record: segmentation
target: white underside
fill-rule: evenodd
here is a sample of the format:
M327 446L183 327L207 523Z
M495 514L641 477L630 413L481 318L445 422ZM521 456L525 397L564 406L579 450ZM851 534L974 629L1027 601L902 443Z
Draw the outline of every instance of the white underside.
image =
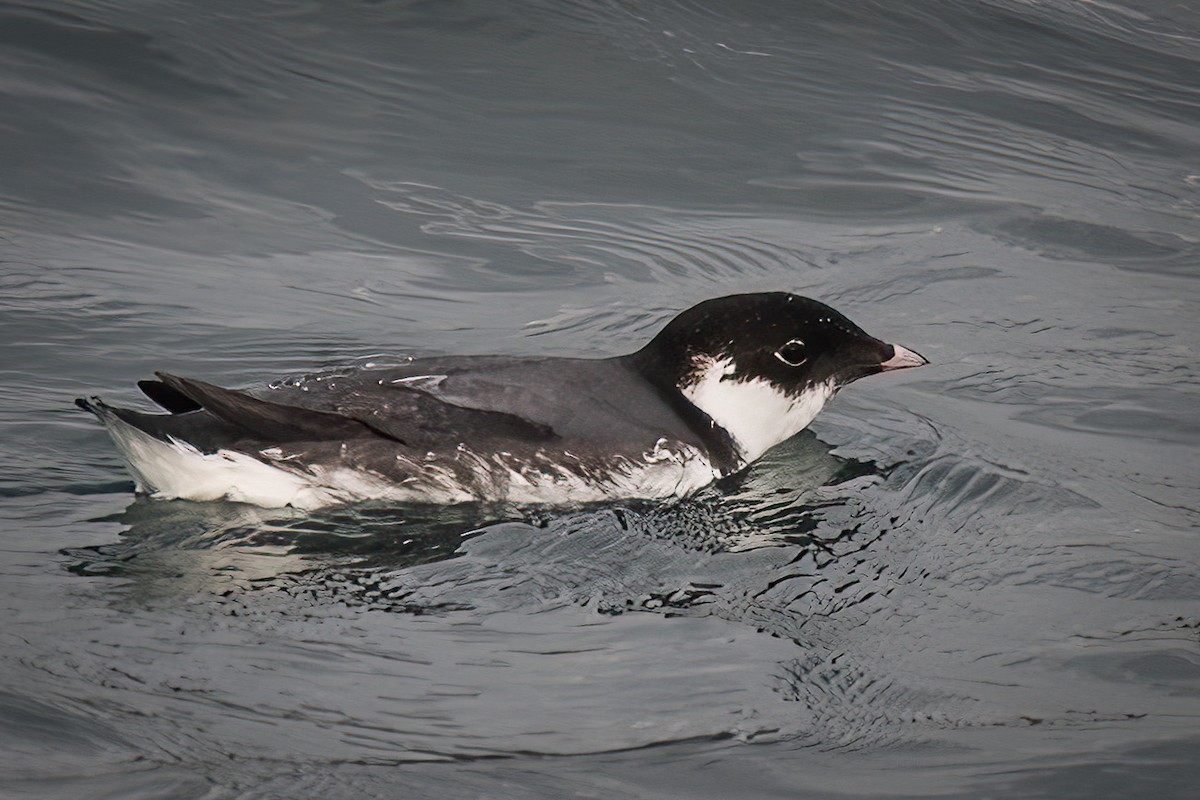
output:
M682 388L683 394L715 422L728 432L738 446L741 459L747 463L756 460L770 448L790 438L808 426L837 390L831 382L818 384L793 397L763 379L741 380L732 379L735 364L729 359L706 359L698 365L697 377L694 382Z
M431 462L411 463L412 476L398 483L368 471L347 466L293 465L273 449L254 455L228 450L204 454L186 442L159 440L107 413L101 416L141 491L160 499L229 500L271 508L289 506L306 510L332 504L375 499L446 504L473 501L501 501L536 504L581 503L624 497L659 498L688 495L720 476L707 459L695 448L661 439L638 459L618 459L602 473L591 474L569 453L541 455L535 468L504 453L483 457L463 448L451 457L453 465ZM458 476L465 470L470 475L469 488Z

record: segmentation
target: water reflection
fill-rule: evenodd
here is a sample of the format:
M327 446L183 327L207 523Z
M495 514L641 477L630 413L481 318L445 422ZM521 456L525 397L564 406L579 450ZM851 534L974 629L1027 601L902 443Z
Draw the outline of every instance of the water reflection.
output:
M875 3L541 2L513 9L487 2L280 5L228 0L144 3L47 2L0 7L2 197L0 568L0 761L9 792L34 796L486 796L516 785L528 796L1127 796L1196 794L1197 640L1195 290L1200 17L1193 4L1000 0ZM928 342L938 370L844 394L815 423L829 449L802 438L739 478L683 503L562 509L348 507L306 517L227 506L135 503L109 521L91 521L129 496L105 435L68 410L70 397L103 387L118 397L153 368L244 382L379 352L628 353L677 308L719 293L782 288L815 294L903 341Z
M603 563L616 574L624 568L606 546L591 540L597 537L666 542L683 553L737 552L766 547L800 546L828 552L855 531L842 531L828 539L817 531L819 521L841 501L829 495L828 489L883 473L878 464L839 456L810 432L805 432L749 470L726 479L691 498L671 503L628 501L563 508L516 506L504 504L398 505L371 502L304 512L227 503L162 502L138 498L120 513L96 521L120 523L125 529L118 543L64 551L72 560L69 569L79 575L120 577L130 582L129 599L142 600L283 586L320 585L346 602L359 593L375 608L387 601L381 583L404 583L403 572L419 565L430 565L468 553L487 552L503 570L522 570L522 551L537 546L542 561L550 552L536 543L571 537L581 541L566 549L566 554L589 560L591 552L607 552ZM527 543L514 549L469 541L475 537L510 538L516 530ZM663 600L651 591L640 606L681 605L681 598L712 594L704 591ZM391 598L408 610L419 608L393 594ZM588 591L586 577L578 574L577 591Z

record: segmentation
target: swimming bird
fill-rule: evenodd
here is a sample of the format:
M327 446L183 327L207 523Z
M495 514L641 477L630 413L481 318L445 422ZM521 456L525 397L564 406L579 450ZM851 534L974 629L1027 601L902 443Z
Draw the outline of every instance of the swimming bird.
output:
M870 374L922 366L928 361L910 349L873 338L836 310L818 301L784 292L734 295L708 300L682 312L633 354L598 359L496 356L421 357L402 364L336 371L251 389L227 389L199 380L162 373L138 386L167 413L153 413L111 406L95 397L75 400L104 423L134 478L138 491L163 499L232 500L264 506L305 508L374 498L423 502L507 501L519 503L585 502L605 499L682 497L741 469L807 426L842 386Z

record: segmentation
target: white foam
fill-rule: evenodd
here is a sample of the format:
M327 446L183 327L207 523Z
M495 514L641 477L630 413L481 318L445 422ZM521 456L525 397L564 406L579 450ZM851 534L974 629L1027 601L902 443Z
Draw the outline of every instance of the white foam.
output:
M685 397L727 431L737 444L741 459L748 463L757 459L770 448L790 438L809 425L836 391L831 382L817 384L794 398L764 379L737 380L730 377L735 373L733 360L704 358L698 365L695 380L681 388Z

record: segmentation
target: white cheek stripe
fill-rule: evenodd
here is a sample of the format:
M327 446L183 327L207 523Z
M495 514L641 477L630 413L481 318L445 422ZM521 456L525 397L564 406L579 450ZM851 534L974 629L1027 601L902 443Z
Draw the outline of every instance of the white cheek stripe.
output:
M791 397L766 380L722 380L722 376L731 375L735 367L730 359L706 359L700 363L699 377L693 382L680 388L684 396L730 434L738 446L742 459L748 462L756 460L770 448L795 435L812 421L836 391L831 381L810 388L796 397Z

